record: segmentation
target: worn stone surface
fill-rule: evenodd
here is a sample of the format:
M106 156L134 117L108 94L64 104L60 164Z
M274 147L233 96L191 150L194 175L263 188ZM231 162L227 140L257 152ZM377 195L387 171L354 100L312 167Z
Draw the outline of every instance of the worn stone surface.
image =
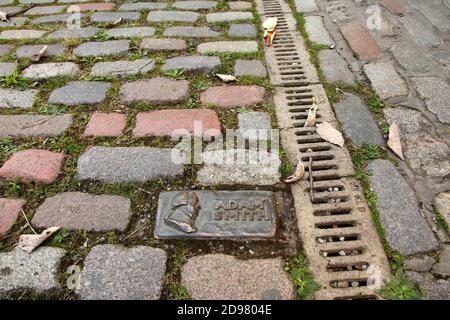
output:
M391 52L399 64L405 69L410 71L419 72L427 71L434 62L424 54L416 46L409 42L396 43L391 49Z
M435 77L415 77L411 79L415 87L420 95L424 100L427 107L431 112L435 113L439 120L445 123L450 124L450 110L449 106L450 96L450 87L443 79Z
M219 300L241 300L245 299L252 300L284 300L293 299L294 293L294 289L289 277L283 270L283 262L281 258L265 259L239 260L232 256L221 254L211 254L190 258L182 268L181 283L186 288L193 299L198 300L204 300L208 299Z
M354 144L358 145L371 144L375 144L380 146L384 146L384 140L379 129L370 112L366 106L360 98L354 95L348 94L344 100L334 105L334 110L347 138Z
M408 90L403 80L399 75L395 69L394 65L390 62L379 61L366 64L363 68L364 72L369 79L376 93L383 99L387 99L392 97L403 96L408 95Z
M449 277L450 275L450 245L444 245L440 253L439 258L439 262L433 266L432 271L433 273L443 277Z
M97 56L118 55L123 54L129 51L130 40L111 40L113 41L95 42L86 42L81 44L72 51L75 55L83 57L88 56Z
M189 83L185 80L172 80L165 78L158 77L148 80L141 80L129 83L126 83L121 86L119 95L122 103L129 104L133 102L141 101L149 103L161 104L185 102L188 98L189 92Z
M45 79L53 77L64 76L74 76L80 72L78 65L72 62L55 62L53 63L49 63L33 64L28 67L22 71L22 76L26 78L35 79Z
M412 188L408 185L405 179L389 161L385 160L374 160L368 166L367 170L373 174L369 176L369 181L371 188L377 196L377 206L380 216L380 221L384 228L387 240L393 249L398 251L404 255L409 255L438 249L438 243L430 227L419 211L417 200Z
M207 151L203 153L204 166L197 172L197 179L201 185L234 185L238 184L249 185L273 185L279 182L280 177L279 168L281 163L278 154L268 152L261 150L260 151L239 149L233 149L229 150L223 150Z
M0 56L6 55L10 53L10 52L14 47L14 45L1 44L0 47Z
M168 3L160 2L135 2L133 3L125 3L120 6L118 10L122 11L126 11L147 10L163 9L167 7Z
M211 42L203 43L197 46L197 51L202 54L218 52L228 52L232 53L234 52L247 53L258 52L258 46L256 41L220 41L218 42Z
M172 6L178 9L187 10L201 10L212 9L216 7L217 5L217 1L202 1L198 0L196 1L175 1Z
M7 20L9 21L0 21L0 27L3 28L20 27L24 25L27 21L28 19L25 17L12 17Z
M162 22L166 21L183 22L189 22L193 23L193 22L197 21L200 15L196 12L184 11L152 11L148 14L147 19L147 21L152 22Z
M67 251L64 249L44 246L36 249L33 253L29 254L17 247L13 251L9 252L0 253L0 268L1 272L0 283L0 297L7 297L16 291L27 289L32 290L42 295L53 296L63 291L58 279L58 268L61 260Z
M316 4L315 0L294 0L297 11L298 12L304 13L316 11L318 10L317 4Z
M77 170L79 179L84 180L96 180L105 181L110 183L133 182L143 182L159 178L179 176L183 173L183 166L172 162L171 159L171 149L163 149L147 147L91 147L79 157Z
M20 90L4 88L0 88L0 109L5 108L16 108L27 109L32 108L37 94L38 90L34 89L24 90Z
M18 47L16 51L16 56L20 58L29 58L33 56L33 55L37 55L44 45L23 45L19 47ZM48 45L48 47L46 51L43 56L62 56L66 50L66 46L59 44L55 44L57 45Z
M50 6L39 6L32 8L24 13L24 15L38 15L55 14L63 12L64 10L67 6L65 5L52 5Z
M40 38L44 36L46 32L47 31L33 30L5 30L0 33L0 39L11 40L16 39L31 39Z
M158 203L158 209L156 218L155 237L162 239L239 239L267 238L275 236L276 226L276 206L274 194L269 191L208 191L204 190L194 191L182 191L164 192L160 193Z
M131 202L128 198L112 195L95 195L79 192L64 192L47 198L38 208L31 222L35 226L41 228L47 228L53 226L60 226L69 230L104 231L118 230L123 231L127 228L128 222L132 214L131 207Z
M265 78L267 77L267 71L263 64L258 60L236 60L236 62L234 66L234 75L238 77L243 76L251 76Z
M247 1L231 1L228 3L230 10L240 11L243 10L251 10L252 6L252 3Z
M51 137L58 136L67 130L73 121L72 116L68 115L55 115L51 116L37 115L0 115L0 137L20 138L40 136L41 137Z
M209 23L223 22L241 20L253 20L254 18L252 13L250 12L242 12L234 11L232 12L222 12L210 13L206 14L206 21Z
M242 112L238 114L238 119L239 133L243 138L251 141L260 140L268 140L271 136L271 121L269 113L265 112Z
M353 21L346 24L341 27L340 28L343 35L351 47L358 55L361 59L368 60L373 60L377 58L381 55L381 51L377 44L375 40L363 25L357 21Z
M33 182L46 184L50 184L55 182L61 170L62 163L65 157L65 155L61 153L57 153L45 150L33 149L28 149L14 153L12 157L6 161L0 169L0 178L8 180L17 179L23 182Z
M217 37L221 35L221 33L213 30L211 28L207 27L202 27L182 26L177 26L173 27L170 27L165 30L163 34L163 36L170 37L181 37L200 38Z
M442 1L438 0L429 0L425 2L418 0L412 0L407 2L424 16L441 32L444 33L450 32L450 21L449 17L450 13L450 10L443 5Z
M400 135L403 148L403 152L411 167L415 172L421 175L427 175L433 177L444 177L450 175L450 149L446 143L433 134L434 130L433 126L419 111L399 107L395 108L384 108L384 114L388 124L397 123L400 129Z
M57 39L72 38L86 38L93 37L100 29L96 27L82 27L84 28L76 29L60 29L53 32L48 35L49 38Z
M220 133L221 125L215 111L206 109L197 109L193 110L189 109L174 109L172 110L159 110L155 111L138 113L136 117L136 126L133 131L133 135L138 137L153 136L171 136L178 129L186 129L189 133L197 135L203 135L208 133L207 130L216 130ZM195 122L202 127L195 130Z
M166 51L171 50L178 51L185 50L186 48L186 41L178 39L156 39L146 38L141 41L140 48L143 49L155 51L159 50Z
M115 137L120 136L125 128L126 124L126 115L117 113L106 113L94 112L91 117L89 122L83 134L84 137L100 137L98 136Z
M392 13L398 15L402 15L405 13L405 9L403 4L397 0L381 0L382 5L386 8Z
M42 16L34 19L30 23L34 25L43 24L61 23L66 22L72 18L72 13L66 13L64 14L59 14ZM80 14L81 18L84 18L85 16L84 14Z
M155 32L155 28L151 27L131 27L127 28L115 28L107 30L107 35L111 37L140 37L153 36Z
M19 0L19 3L24 4L41 4L52 3L55 1L53 0ZM62 4L62 1L58 1L61 2Z
M416 44L425 48L438 47L443 41L437 36L433 30L432 26L427 22L417 15L412 15L408 14L400 18L400 21L412 37Z
M2 6L14 3L15 0L0 0L0 5L2 5Z
M166 267L167 254L161 249L144 246L136 246L129 248L111 244L94 246L86 258L84 262L83 270L80 276L80 286L75 290L82 300L155 300L159 299L161 294Z
M425 290L426 294L424 298L426 300L450 300L450 280L436 279L430 274L426 273L422 274L415 272L405 272L406 276L417 283Z
M139 59L131 61L123 60L111 62L101 62L97 63L92 67L91 72L91 76L118 76L129 75L144 74L154 69L155 63L153 59Z
M72 5L68 8L68 12L74 12L79 10L80 12L91 11L109 11L114 10L116 4L112 3L83 3L81 4Z
M325 27L323 21L322 17L318 16L306 16L305 19L305 29L309 35L309 39L315 43L328 46L334 46L335 44L329 33Z
M111 83L107 82L95 81L72 81L65 86L54 90L51 94L48 101L53 104L61 104L71 106L86 104L94 104L101 103L106 97L106 93L111 87Z
M442 214L448 225L450 225L450 192L442 192L437 195L434 200L434 204L436 209Z
M201 94L200 99L202 103L216 105L222 107L228 108L244 106L248 106L256 104L260 104L264 102L265 90L263 87L258 86L254 85L248 86L218 86L209 88Z
M25 200L19 199L4 198L0 198L0 239L6 235L7 235L15 223L21 211L24 204L25 204Z
M218 57L202 56L183 56L167 59L162 68L163 71L174 69L179 69L184 71L184 73L194 73L209 72L213 72L219 68L220 64L220 60Z
M136 21L140 19L140 13L138 12L96 12L91 15L90 19L93 21L98 23L103 22L114 22L120 19L122 19L122 21Z
M251 24L231 24L228 33L229 36L233 38L255 38L257 34L257 31L255 25Z
M0 77L7 76L11 75L15 71L17 67L17 63L9 62L0 62Z
M432 257L425 255L422 257L414 257L410 259L404 261L404 269L419 272L426 272L430 270L435 263L436 261Z
M319 59L321 68L325 76L328 83L342 82L351 85L354 83L354 77L348 66L347 62L334 50L321 50L319 53Z

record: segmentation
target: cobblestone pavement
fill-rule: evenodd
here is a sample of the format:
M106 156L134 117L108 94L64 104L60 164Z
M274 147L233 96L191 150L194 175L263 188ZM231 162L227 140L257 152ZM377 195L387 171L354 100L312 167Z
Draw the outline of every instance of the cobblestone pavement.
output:
M256 166L246 163L226 166L213 162L224 155L214 142L204 154L205 164L184 165L172 162L173 148L178 144L169 137L178 128L197 136L233 128L252 141L247 129L269 130L278 126L273 97L275 90L269 79L262 38L261 18L253 1L176 1L98 2L83 0L0 0L0 10L11 15L25 9L0 25L0 297L76 299L294 299L304 267L300 258L293 260L302 250L291 191L282 180L292 173L295 162L284 153L269 155L270 162ZM405 260L399 268L426 290L427 298L450 298L450 262L448 224L450 220L450 133L449 129L450 73L450 3L444 0L418 1L295 0L288 3L302 15L311 51L317 55L321 78L351 150L359 146L385 148L386 127L395 121L399 126L406 161L401 161L392 156L372 157L364 170L372 172L367 182L372 190L365 195L377 209L390 260L401 255ZM20 235L57 225L64 228L30 255L14 247ZM255 215L241 217L243 222L258 221L250 227L227 214L236 207L255 210ZM198 214L199 207L212 214L211 221L227 221L220 227L199 217L197 226L192 224L192 216ZM226 158L235 158L241 151L249 159L259 156L239 146L225 153ZM234 74L239 80L227 85L214 74ZM375 95L358 89L370 82ZM73 28L79 16L82 28ZM49 45L41 58L39 53L44 45ZM215 235L240 241L219 240ZM193 122L202 122L200 130Z

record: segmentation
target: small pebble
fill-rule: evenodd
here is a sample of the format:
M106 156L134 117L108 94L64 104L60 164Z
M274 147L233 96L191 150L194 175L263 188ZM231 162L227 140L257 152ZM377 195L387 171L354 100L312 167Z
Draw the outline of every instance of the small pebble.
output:
M345 256L346 255L345 251L341 251L343 250L339 251L339 255L341 256Z
M359 282L353 281L351 284L352 287L358 287L359 286Z

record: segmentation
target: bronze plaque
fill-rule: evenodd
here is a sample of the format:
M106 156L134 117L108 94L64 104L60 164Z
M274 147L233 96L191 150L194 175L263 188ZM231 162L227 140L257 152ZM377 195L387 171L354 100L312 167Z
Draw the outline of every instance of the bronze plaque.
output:
M274 237L276 229L276 206L274 193L267 191L212 191L201 190L197 191L184 191L162 192L159 196L155 230L155 237L161 239L185 238L196 239L253 239Z

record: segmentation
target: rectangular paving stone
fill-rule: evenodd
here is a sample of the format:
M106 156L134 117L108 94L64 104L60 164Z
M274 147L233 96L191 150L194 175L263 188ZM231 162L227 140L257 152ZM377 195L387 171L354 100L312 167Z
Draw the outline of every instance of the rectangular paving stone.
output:
M163 34L163 36L170 37L181 37L198 38L217 37L221 35L221 32L219 32L215 31L208 27L202 27L182 26L178 26L174 27L170 27L165 30Z
M412 81L419 94L424 100L427 107L431 112L435 113L438 118L441 122L449 124L450 122L450 87L443 79L436 77L412 77Z
M110 62L98 62L92 67L90 75L93 76L124 76L129 75L144 74L154 69L155 65L154 60L150 59L136 59L138 60L128 61L126 60Z
M132 214L131 205L131 201L127 198L121 196L109 195L96 195L79 192L64 192L48 198L39 206L31 222L35 226L39 228L47 228L53 226L60 226L69 230L100 231L110 231L115 230L124 231L127 227L130 218Z
M87 3L71 5L68 9L68 12L77 12L96 11L109 11L114 10L116 4L112 3L104 2L106 3Z
M18 65L14 62L0 62L0 77L12 75L16 70Z
M162 39L158 38L158 39L147 38L142 40L140 45L140 49L143 49L153 51L159 51L157 50L166 51L180 51L185 50L187 46L185 40L177 39Z
M266 140L270 138L271 134L271 121L269 113L265 112L241 112L238 114L238 118L239 134L245 139L251 141L258 141L258 139L262 139Z
M399 64L406 70L417 72L421 72L426 73L433 65L437 64L432 60L420 50L420 48L413 43L408 41L409 42L404 42L396 43L390 50L392 54Z
M212 42L202 43L197 46L197 51L202 54L209 53L219 52L220 53L225 52L234 53L232 52L243 53L250 53L258 51L258 46L256 41L220 41L218 42Z
M32 39L40 38L45 35L46 31L34 30L5 30L0 33L0 39L9 40Z
M190 258L186 264L182 267L181 283L187 290L191 297L196 300L285 300L294 299L295 291L289 276L284 270L284 261L280 258L242 260L232 256L223 254L209 254Z
M129 83L126 83L121 86L119 94L121 103L128 104L140 101L150 103L158 104L181 103L187 101L189 94L189 82L185 80L172 80L165 78L158 77L147 80L141 80Z
M196 136L202 136L207 134L211 135L213 129L216 133L221 131L221 125L215 111L206 109L198 109L194 110L188 109L174 109L172 110L161 110L138 113L136 117L136 126L133 131L133 136L139 137L156 136L172 136L175 132L175 130L183 129Z
M120 19L122 19L122 21L136 21L140 19L140 13L138 12L96 12L91 15L90 19L93 21L98 23L103 22L114 22Z
M111 83L107 82L97 81L71 81L66 85L60 88L53 90L49 98L48 102L52 104L60 104L69 106L84 105L88 105L100 103L105 100L107 91L111 88Z
M183 165L174 163L171 158L172 154L172 149L164 149L148 147L90 147L87 151L80 156L78 160L77 172L79 180L95 180L104 181L110 183L137 182L143 182L161 178L178 176L183 174Z
M404 82L400 76L395 69L394 65L391 62L380 61L367 64L363 67L364 72L369 79L376 93L383 99L387 99L391 97L404 96L408 94L408 90Z
M27 90L20 90L5 88L0 88L0 109L5 108L5 109L12 108L28 109L32 107L34 103L38 90L33 89Z
M430 23L418 15L413 15L409 14L399 18L400 21L404 26L411 36L415 43L425 48L430 48L439 46L442 42L442 39L434 32L433 28Z
M216 7L217 5L217 1L204 1L198 0L196 1L175 1L172 6L175 8L185 10L203 10L212 9Z
M349 44L353 51L357 53L360 59L367 60L373 60L377 58L381 55L381 51L377 44L375 40L368 31L362 24L357 21L353 21L346 24L340 28L343 35Z
M2 6L14 3L15 0L0 0L0 5Z
M68 13L64 14L58 14L54 15L42 16L38 18L33 19L30 23L34 25L39 24L45 24L58 23L67 22L71 17L72 19L72 13ZM86 15L84 14L80 14L80 17L82 18Z
M220 66L220 60L218 57L204 56L181 56L168 59L166 61L162 68L162 71L165 71L173 69L177 69L182 70L187 74L193 74L198 73L207 72L211 73L217 70Z
M310 40L315 43L328 46L334 46L335 44L329 33L325 27L323 21L322 17L318 16L306 16L305 19L305 28Z
M257 32L256 27L252 24L231 24L228 33L229 36L233 38L256 38Z
M14 47L14 45L2 44L0 46L0 56L3 56L9 54L10 52Z
M316 0L294 0L297 11L298 12L302 13L306 13L316 11L318 10L318 7L315 1Z
M40 15L55 14L63 12L67 6L65 5L54 5L50 6L40 6L34 7L24 13L24 15Z
M200 15L200 14L196 12L184 11L152 11L148 14L147 19L147 21L152 22L163 22L167 21L174 22L193 22L197 21Z
M108 113L94 112L91 117L87 126L83 134L83 137L117 137L121 135L126 126L126 115L118 113Z
M72 62L54 62L56 63L51 63L33 64L28 67L22 71L22 76L26 78L33 79L45 79L53 77L64 76L74 76L80 72L78 65Z
M214 105L225 108L241 107L245 106L249 106L257 104L260 104L264 102L265 90L264 88L256 85L247 86L227 85L229 86L220 86L210 87L202 93L200 97L200 101L205 104L209 104Z
M51 3L55 2L55 0L19 0L19 3L24 4L44 4Z
M248 1L231 1L228 3L230 10L238 11L247 10L251 10L252 6L252 2Z
M162 192L159 196L155 230L155 237L161 239L243 239L266 238L274 237L276 230L277 209L274 194L269 191L208 191L204 190L194 191L182 191Z
M130 40L111 40L113 41L95 42L86 42L81 44L72 51L77 56L85 57L86 56L98 56L119 55L124 54L128 52L130 44Z
M55 182L61 170L62 163L65 157L65 155L61 153L49 152L51 151L36 149L27 149L14 153L3 165L0 169L0 179L10 180L17 179L26 183L33 182L37 183L50 184Z
M8 234L13 226L16 222L23 207L26 201L21 199L0 198L0 239Z
M107 30L107 35L111 37L129 37L127 38L136 37L140 37L153 36L155 32L155 28L151 27L130 27L128 28L115 28Z
M31 58L31 57L39 54L39 51L46 45L22 45L16 49L16 53L15 53L18 58ZM48 47L43 56L61 56L65 54L66 48L64 45L60 44L56 44L54 45L48 45Z
M3 272L0 278L0 297L5 298L11 298L12 295L22 290L30 290L36 292L37 294L49 297L55 297L63 291L62 287L58 280L59 272L59 268L61 260L66 254L66 250L60 248L43 246L37 249L30 254L17 247L13 251L0 253L0 268Z
M131 11L148 10L163 9L167 7L168 3L160 2L135 2L133 3L125 3L120 6L118 10L121 11Z
M63 134L69 127L73 121L71 115L54 115L50 116L38 115L0 115L0 137L18 138L35 137L54 137Z
M265 78L267 77L267 71L263 64L258 60L239 60L241 59L237 60L234 66L234 75L238 77L245 76L251 76Z
M252 13L250 12L242 12L234 11L232 12L222 12L210 13L206 14L206 21L209 23L224 22L240 20L253 20L254 18Z
M404 15L405 13L405 8L404 6L400 1L396 0L381 0L382 5L389 10L392 14L399 15Z
M0 21L0 28L8 28L15 27L15 28L23 26L28 20L28 18L26 17L12 17L7 20L9 21Z
M75 292L79 295L82 300L156 300L160 298L163 285L166 267L167 254L161 249L142 246L136 246L129 248L117 245L108 245L98 245L92 248L84 261L83 270L79 279L79 284Z
M48 35L48 38L58 39L71 38L89 38L94 36L100 29L96 27L83 27L85 28L75 29L60 29L53 32Z
M8 6L6 7L2 7L1 10L2 11L6 13L7 14L13 14L17 13L21 11L22 7L18 6Z
M450 10L443 4L441 0L430 0L424 1L412 0L407 3L414 8L424 16L439 30L443 33L447 33L450 32Z
M319 50L319 59L321 68L324 73L326 79L328 83L332 84L336 82L342 82L351 85L354 83L354 77L348 66L348 63L336 52L333 48L332 50Z
M89 2L93 0L58 0L58 3L80 3Z

